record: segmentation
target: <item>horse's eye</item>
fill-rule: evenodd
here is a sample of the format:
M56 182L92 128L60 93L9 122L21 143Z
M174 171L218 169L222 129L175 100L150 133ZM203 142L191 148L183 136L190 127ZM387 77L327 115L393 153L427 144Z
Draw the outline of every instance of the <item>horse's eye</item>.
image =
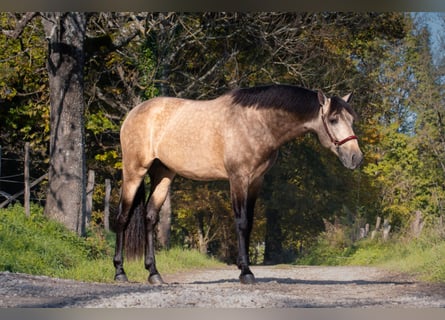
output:
M334 125L338 123L338 119L336 118L332 118L329 120L330 124Z

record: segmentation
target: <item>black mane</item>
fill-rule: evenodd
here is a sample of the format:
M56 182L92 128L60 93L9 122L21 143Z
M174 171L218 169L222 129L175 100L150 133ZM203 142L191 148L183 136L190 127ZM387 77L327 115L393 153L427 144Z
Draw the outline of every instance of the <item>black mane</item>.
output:
M261 109L266 109L270 108L275 109L281 109L289 112L296 113L302 116L314 117L318 114L319 104L317 96L317 92L297 86L287 85L267 85L248 88L235 89L228 93L232 96L233 103L243 107L253 107Z
M240 88L232 90L228 93L232 98L234 104L244 107L252 107L262 109L280 109L288 112L295 113L306 118L312 118L317 116L320 106L318 99L317 92L309 89L291 85L283 85L276 84L246 88ZM341 98L335 96L331 98L331 104L330 113L337 112L341 112L342 109L345 109L357 119L357 115L348 103Z

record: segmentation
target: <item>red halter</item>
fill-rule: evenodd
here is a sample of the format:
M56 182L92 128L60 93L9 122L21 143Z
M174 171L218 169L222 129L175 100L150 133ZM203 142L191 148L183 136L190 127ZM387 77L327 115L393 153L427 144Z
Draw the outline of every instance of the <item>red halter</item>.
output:
M340 140L335 139L331 133L330 132L328 127L326 123L325 117L322 108L322 120L325 130L331 141L334 145L338 147L351 140L358 140L358 137L354 135L349 136L344 139L339 141Z

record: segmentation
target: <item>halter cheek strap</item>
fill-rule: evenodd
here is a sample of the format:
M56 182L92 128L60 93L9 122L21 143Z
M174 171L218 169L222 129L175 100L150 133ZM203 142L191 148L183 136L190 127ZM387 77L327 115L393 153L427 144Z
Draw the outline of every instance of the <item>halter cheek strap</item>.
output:
M322 120L325 130L331 141L334 145L338 147L351 140L358 140L358 137L354 135L349 136L344 139L339 141L340 140L335 139L329 130L328 125L327 127L325 116L322 108Z

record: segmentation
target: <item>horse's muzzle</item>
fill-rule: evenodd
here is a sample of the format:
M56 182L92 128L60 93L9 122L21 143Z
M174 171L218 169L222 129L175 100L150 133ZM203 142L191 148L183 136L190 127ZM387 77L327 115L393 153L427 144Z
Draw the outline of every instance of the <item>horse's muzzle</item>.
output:
M347 159L342 160L344 166L349 169L353 170L357 168L362 164L363 160L363 153L360 151L356 152L354 152L348 157L344 157Z

